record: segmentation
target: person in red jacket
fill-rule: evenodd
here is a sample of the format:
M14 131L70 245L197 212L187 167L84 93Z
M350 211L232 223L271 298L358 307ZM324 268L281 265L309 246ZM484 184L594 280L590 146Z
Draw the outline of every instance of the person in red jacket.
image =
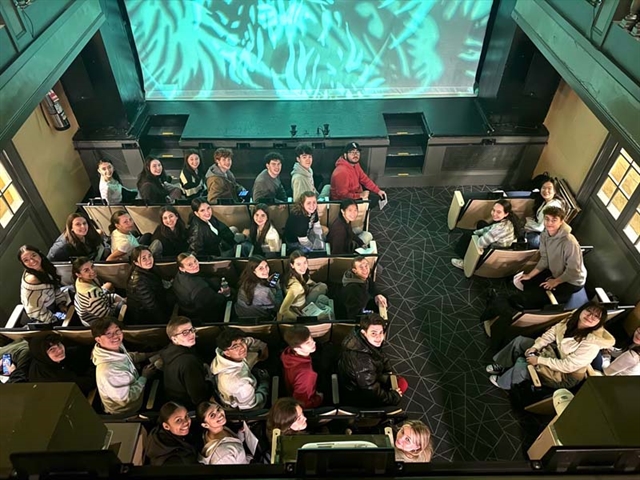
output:
M350 142L345 146L343 155L336 162L331 178L330 200L357 199L368 199L370 191L382 198L386 197L385 192L380 189L365 173L360 166L360 155L361 149L358 143L354 142Z
M284 338L289 346L282 352L281 356L284 372L285 385L290 395L301 404L304 409L315 408L321 405L323 401L323 394L316 391L316 386L318 377L317 373L313 370L311 354L316 351L316 344L307 327L303 325L296 325L284 332Z

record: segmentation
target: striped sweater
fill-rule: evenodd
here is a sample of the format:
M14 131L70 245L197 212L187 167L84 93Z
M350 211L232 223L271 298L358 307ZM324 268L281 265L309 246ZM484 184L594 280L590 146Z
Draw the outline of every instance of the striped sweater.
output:
M516 240L513 223L510 220L504 219L502 221L490 225L481 229L474 231L474 235L479 236L479 247L486 248L490 246L503 248L508 247Z
M96 282L92 283L76 280L75 286L76 290L74 301L75 308L83 324L89 326L94 321L100 318L117 315L118 307L122 299L119 295L112 293L104 289Z
M25 278L27 272L24 272L21 281L21 302L25 309L26 315L33 320L44 323L50 323L56 319L49 307L56 305L69 305L71 301L68 291L66 289L56 288L51 284L42 283L36 284L28 283Z

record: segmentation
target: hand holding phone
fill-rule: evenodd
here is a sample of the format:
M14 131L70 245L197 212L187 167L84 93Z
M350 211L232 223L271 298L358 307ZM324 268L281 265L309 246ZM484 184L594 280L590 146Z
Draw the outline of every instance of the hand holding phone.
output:
M271 288L275 288L277 285L280 277L280 273L274 273L269 279L269 285Z
M2 374L6 376L12 375L11 374L14 369L15 371L15 367L14 365L12 370L12 365L11 354L7 353L6 353L2 355Z

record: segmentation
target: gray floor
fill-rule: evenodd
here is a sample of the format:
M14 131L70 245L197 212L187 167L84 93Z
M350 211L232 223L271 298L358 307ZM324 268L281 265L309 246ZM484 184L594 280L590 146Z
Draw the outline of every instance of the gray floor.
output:
M383 211L375 210L371 212L370 227L382 255L379 263L378 282L390 296L391 333L387 350L398 373L406 376L410 386L403 402L411 418L424 420L432 429L435 451L434 460L449 461L522 460L528 447L542 428L541 419L514 411L505 393L490 384L483 367L490 362L488 340L478 319L485 302L484 297L490 286L502 290L509 288L506 280L468 279L449 263L453 255L452 245L459 235L449 233L447 226L447 213L455 187L441 188L409 188L387 189L390 201ZM487 187L464 187L466 191L486 190Z

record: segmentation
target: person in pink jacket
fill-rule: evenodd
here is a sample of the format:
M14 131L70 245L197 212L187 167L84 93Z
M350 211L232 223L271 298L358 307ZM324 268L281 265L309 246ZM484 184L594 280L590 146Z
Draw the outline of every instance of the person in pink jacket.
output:
M331 178L330 200L357 199L368 199L370 191L382 198L386 196L385 192L380 189L365 173L359 164L361 148L357 142L350 142L345 147L343 155L336 162Z

